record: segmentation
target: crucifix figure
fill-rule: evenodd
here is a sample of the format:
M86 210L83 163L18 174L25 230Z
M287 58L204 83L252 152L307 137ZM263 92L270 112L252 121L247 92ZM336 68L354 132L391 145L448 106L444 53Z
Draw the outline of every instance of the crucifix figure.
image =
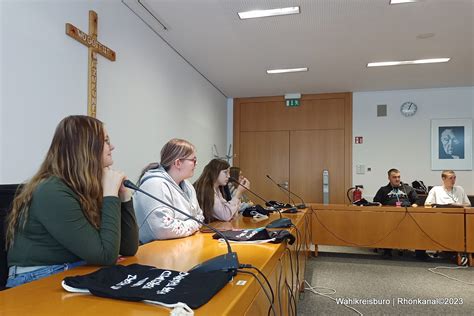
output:
M89 10L89 34L83 32L71 24L66 22L66 34L88 47L88 115L96 118L97 94L97 58L96 54L98 53L104 57L112 61L116 61L116 55L114 51L97 41L97 31L98 17L96 12Z

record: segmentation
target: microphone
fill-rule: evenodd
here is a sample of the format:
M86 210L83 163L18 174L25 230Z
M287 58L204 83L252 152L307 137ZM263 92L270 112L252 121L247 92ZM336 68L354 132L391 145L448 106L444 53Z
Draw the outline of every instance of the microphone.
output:
M407 188L405 186L406 184L401 181L400 180L400 185L402 189L403 190L399 190L401 191L406 195L406 199L408 200L402 202L402 206L409 207L407 206L411 206L412 203L411 202L409 197ZM405 202L407 203L404 203ZM403 205L404 204L406 205Z
M213 227L188 214L183 211L164 201L141 189L129 180L125 180L123 183L124 186L128 188L142 193L155 200L197 222L205 226L217 234L223 239L224 239L227 245L227 249L228 253L215 257L193 267L190 271L196 271L207 272L220 270L225 271L231 272L234 277L237 273L237 270L240 266L236 252L233 252L228 239L219 231Z
M279 213L280 217L279 219L273 221L266 226L268 228L285 228L290 227L293 225L290 219L286 218L283 218L281 212L278 208L273 208ZM232 177L229 177L229 180L243 187L250 192L262 200L265 201L266 205L267 205L271 204L266 200L245 186L241 184L238 180Z
M251 190L247 187L243 185L236 179L232 177L229 177L229 181L230 181L239 185L243 187L248 191L260 199L265 202L266 205L269 205L269 202L265 199L253 191Z
M306 208L306 206L304 200L299 196L275 181L267 174L266 177L272 181L274 183L280 188L295 196L300 199L302 203L296 206L298 209L302 209ZM289 196L290 199L293 203L295 205L294 200Z
M281 191L285 193L289 191L288 190L279 184L275 181L267 174L266 177L278 187ZM289 194L288 197L292 203L292 207L296 206L294 201Z

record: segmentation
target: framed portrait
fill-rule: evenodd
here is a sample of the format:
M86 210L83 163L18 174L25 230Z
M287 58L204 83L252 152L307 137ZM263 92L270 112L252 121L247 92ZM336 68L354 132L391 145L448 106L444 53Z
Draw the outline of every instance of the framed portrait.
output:
M472 119L433 119L431 122L431 144L432 170L472 170Z

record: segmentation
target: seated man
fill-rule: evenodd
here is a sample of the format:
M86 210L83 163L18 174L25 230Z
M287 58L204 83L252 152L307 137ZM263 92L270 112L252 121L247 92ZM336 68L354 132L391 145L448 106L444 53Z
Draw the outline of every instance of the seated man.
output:
M454 171L450 170L444 170L441 175L443 186L436 186L431 189L425 201L425 205L428 206L433 204L437 204L465 206L472 206L464 190L461 186L455 186L456 179L456 175Z
M417 199L417 195L414 189L410 186L401 182L400 179L400 171L396 169L390 169L388 172L388 177L389 181L388 185L381 187L377 192L375 196L373 201L381 204L382 205L398 206L409 207L407 206L417 207L416 201ZM424 250L416 250L416 257L425 261L428 257ZM387 259L392 256L391 249L384 249L383 257Z

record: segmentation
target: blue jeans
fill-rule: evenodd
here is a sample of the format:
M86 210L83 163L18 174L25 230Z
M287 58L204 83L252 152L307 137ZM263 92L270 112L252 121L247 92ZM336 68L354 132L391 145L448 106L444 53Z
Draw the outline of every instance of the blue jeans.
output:
M52 275L63 271L68 270L77 266L83 265L87 262L83 261L79 261L79 262L56 265L43 266L36 270L24 273L16 273L16 267L14 266L9 268L9 276L7 280L6 287L9 288L14 287Z

